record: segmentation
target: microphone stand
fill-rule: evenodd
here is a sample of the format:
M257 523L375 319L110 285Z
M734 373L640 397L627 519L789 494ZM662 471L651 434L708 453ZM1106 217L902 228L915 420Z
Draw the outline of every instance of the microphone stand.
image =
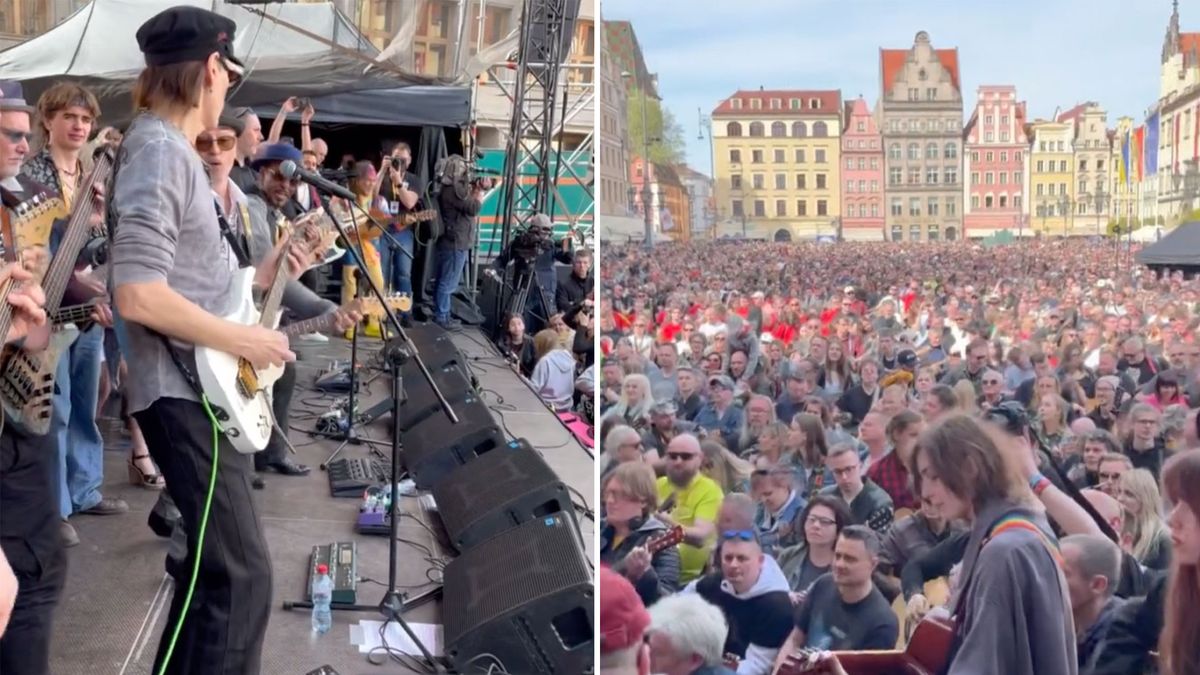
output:
M402 445L402 433L398 422L400 409L405 395L400 368L410 359L416 364L422 376L429 384L443 411L453 424L458 424L460 420L419 354L419 350L409 337L397 315L387 303L384 292L368 272L360 276L367 284L372 294L379 299L383 311L402 342L402 347L389 351L393 378L393 433L391 441L391 474L393 497L391 501L389 533L389 579L387 591L377 608L387 621L395 620L438 673L442 672L441 667L403 618L405 608L405 595L398 590L396 579L397 556L396 535L399 496L396 490L399 475L400 449ZM349 244L351 240L346 229L331 208L328 197L322 194L322 206L342 238ZM365 259L360 251L352 245L346 249L360 269L365 268Z

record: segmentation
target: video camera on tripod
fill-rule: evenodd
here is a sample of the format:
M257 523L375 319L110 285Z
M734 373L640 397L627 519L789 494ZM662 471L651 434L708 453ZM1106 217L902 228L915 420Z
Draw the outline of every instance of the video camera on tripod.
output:
M491 177L498 174L492 170L480 167L473 162L468 162L463 156L456 154L451 154L437 161L435 165L435 186L438 191L448 186L452 186L460 196L464 198L470 189L478 188L484 190L491 189L496 181Z

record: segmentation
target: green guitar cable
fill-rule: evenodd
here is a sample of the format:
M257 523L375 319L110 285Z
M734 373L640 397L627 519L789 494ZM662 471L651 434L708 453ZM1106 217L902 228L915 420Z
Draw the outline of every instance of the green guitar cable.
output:
M207 396L202 394L201 403L211 423L213 432L212 441L212 466L205 503L199 526L197 549L195 553L191 577L180 615L174 629L163 661L157 675L164 675L169 664L186 616L190 607L198 577L201 556L216 480L219 455L219 443L220 425L210 406Z

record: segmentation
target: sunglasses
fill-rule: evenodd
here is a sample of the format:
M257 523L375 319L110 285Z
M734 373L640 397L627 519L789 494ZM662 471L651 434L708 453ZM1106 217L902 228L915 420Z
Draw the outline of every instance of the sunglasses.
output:
M228 151L233 149L237 142L237 138L233 136L224 136L216 138L209 136L201 136L196 139L195 145L198 151L203 152L211 151L215 145L220 151Z
M33 137L33 133L0 128L0 133L8 139L11 143L31 142Z
M1120 479L1123 473L1099 473L1098 476L1101 481L1106 482L1111 481L1115 481Z
M696 453L667 452L665 456L669 460L687 461L697 456Z
M752 530L731 530L722 532L722 540L729 540L754 541L756 537L756 532Z

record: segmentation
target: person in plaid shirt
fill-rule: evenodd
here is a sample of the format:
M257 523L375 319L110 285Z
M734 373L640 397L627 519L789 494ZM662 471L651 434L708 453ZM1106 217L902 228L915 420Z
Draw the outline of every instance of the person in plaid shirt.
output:
M890 419L887 425L886 435L893 448L886 456L872 463L867 472L868 478L884 490L891 498L895 509L903 508L918 509L919 503L911 490L908 466L918 438L924 426L922 417L913 411L905 410Z

